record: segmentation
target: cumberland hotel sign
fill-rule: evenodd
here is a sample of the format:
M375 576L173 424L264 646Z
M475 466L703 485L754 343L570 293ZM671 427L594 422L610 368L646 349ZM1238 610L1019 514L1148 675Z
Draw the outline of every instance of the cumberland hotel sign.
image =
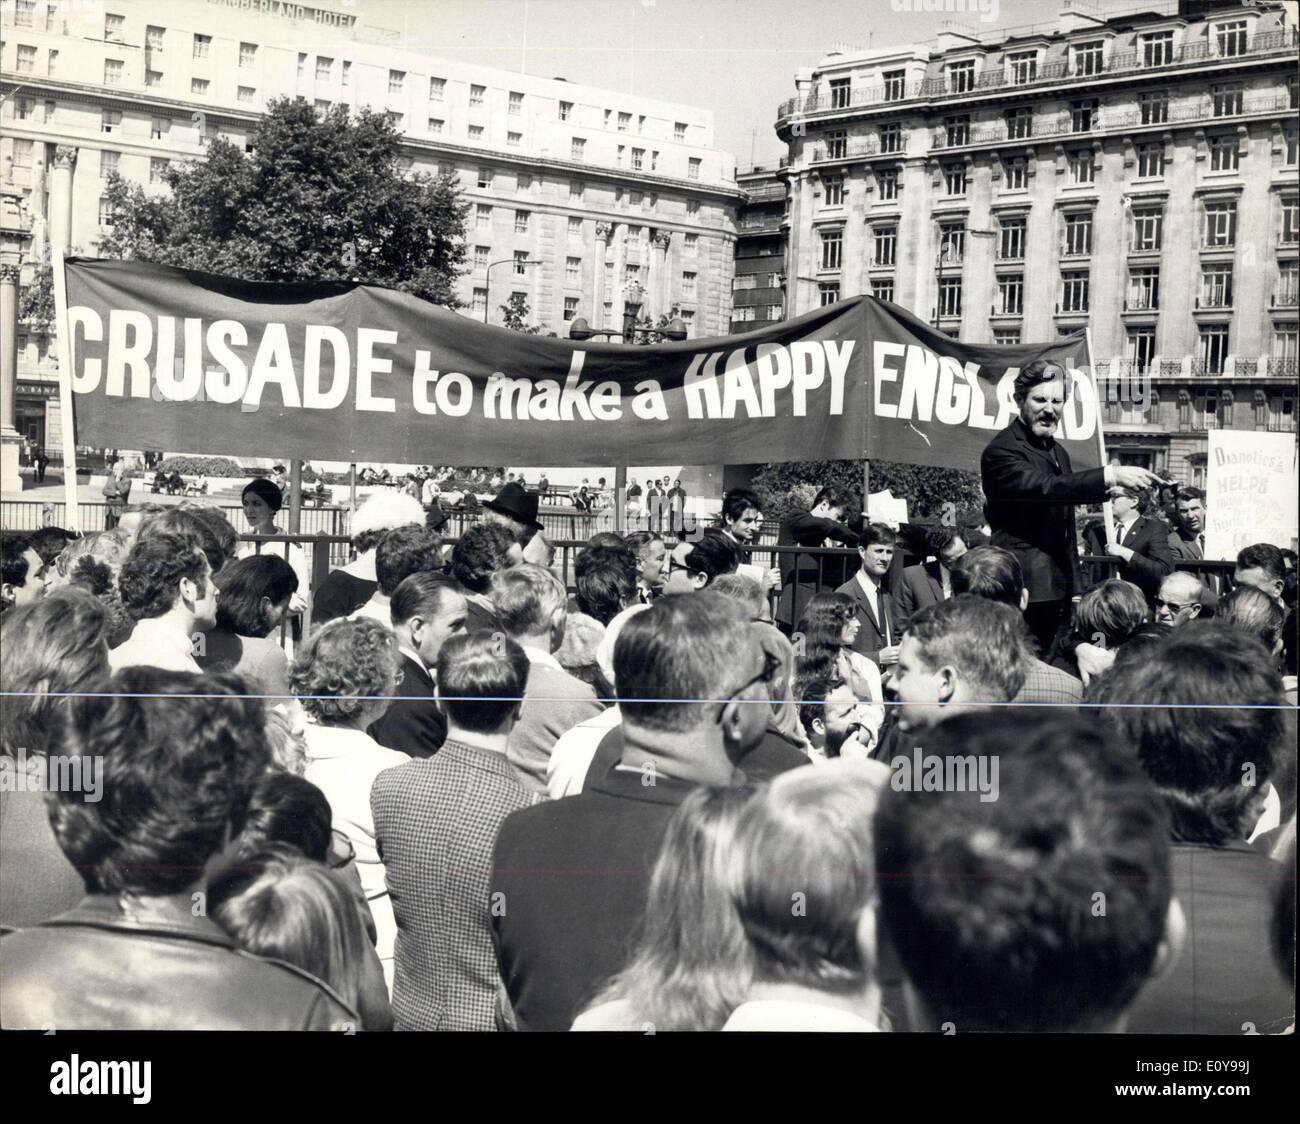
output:
M309 21L320 25L344 28L353 28L357 21L356 16L336 11L283 0L208 0L209 4L296 21Z

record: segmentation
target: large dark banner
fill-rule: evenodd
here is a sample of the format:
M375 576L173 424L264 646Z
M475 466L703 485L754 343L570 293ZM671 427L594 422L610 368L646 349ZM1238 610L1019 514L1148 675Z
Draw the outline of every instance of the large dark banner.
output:
M1060 359L1073 371L1073 389L1062 433L1076 467L1096 467L1098 411L1082 334L1045 344L1007 347L960 345L896 306L862 296L744 335L640 347L536 337L488 326L400 292L347 282L265 284L140 263L68 258L66 277L77 442L96 446L343 461L591 466L740 463L870 457L973 469L988 438L1014 416L1009 385L1020 365L1043 354Z

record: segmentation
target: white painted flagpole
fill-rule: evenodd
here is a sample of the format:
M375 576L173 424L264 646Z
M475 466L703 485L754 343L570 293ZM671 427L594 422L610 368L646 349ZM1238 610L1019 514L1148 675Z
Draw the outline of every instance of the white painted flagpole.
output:
M64 252L63 248L56 246L53 251L53 281L56 310L56 332L58 344L60 413L63 445L65 515L62 525L66 529L81 533L77 484L77 463L72 385L74 362L71 332L69 327Z
M1105 443L1103 426L1104 416L1104 404L1100 387L1098 383L1092 344L1090 327L1085 327L1085 340L1088 358L1088 367L1092 380L1097 403L1097 425L1096 432L1101 465L1103 468L1109 463ZM1103 517L1107 542L1114 542L1116 532L1111 501L1107 500L1103 504Z

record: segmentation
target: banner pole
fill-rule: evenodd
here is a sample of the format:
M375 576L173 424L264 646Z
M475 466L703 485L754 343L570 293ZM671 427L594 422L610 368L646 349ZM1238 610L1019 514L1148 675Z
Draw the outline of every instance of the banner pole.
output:
M862 510L865 522L868 503L868 499L870 492L870 459L864 459L862 463Z
M288 533L295 535L300 533L301 517L302 483L302 459L295 458L290 461L290 496Z
M357 467L356 462L351 462L349 470L349 510L354 513L356 509L356 499Z
M1103 427L1104 412L1101 391L1098 383L1093 351L1090 327L1085 327L1085 341L1088 359L1088 368L1092 381L1097 404L1097 427L1096 432L1101 465L1104 469L1108 462ZM1116 531L1111 501L1107 500L1103 503L1103 519L1107 542L1115 541Z
M626 527L626 496L628 471L627 466L622 464L615 467L615 499L614 530L615 534L624 535Z
M81 533L77 483L77 464L72 384L74 361L71 335L69 326L64 253L62 246L55 246L53 253L53 282L56 310L56 335L58 346L60 415L62 433L65 509L63 525L65 529Z

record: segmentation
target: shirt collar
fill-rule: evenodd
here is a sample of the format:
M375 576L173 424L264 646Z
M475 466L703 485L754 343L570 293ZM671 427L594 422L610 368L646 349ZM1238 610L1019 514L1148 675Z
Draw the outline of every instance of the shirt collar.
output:
M538 664L559 670L563 670L562 666L552 653L539 648L527 645L520 645L529 660L530 664Z
M432 678L432 672L424 662L421 656L411 648L403 644L398 644L398 650L419 667L424 670L426 674Z

